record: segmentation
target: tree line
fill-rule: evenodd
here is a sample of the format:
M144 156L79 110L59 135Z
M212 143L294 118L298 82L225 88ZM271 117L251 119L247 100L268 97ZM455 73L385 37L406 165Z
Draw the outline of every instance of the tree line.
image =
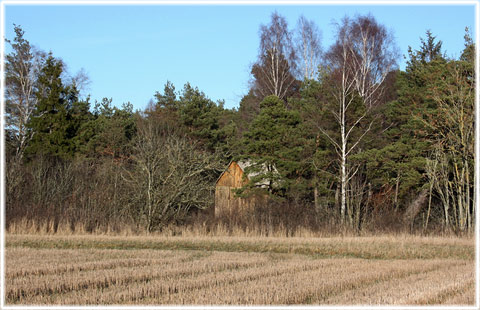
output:
M465 34L465 48L458 59L448 57L442 50L442 43L428 30L418 50L408 49L406 68L400 71L397 64L399 54L392 34L371 15L347 16L336 24L334 44L324 49L321 44L321 33L314 22L301 16L294 29L290 29L284 17L274 12L268 24L260 26L260 45L257 59L252 66L249 91L241 100L238 108L226 109L222 100L214 102L203 92L188 83L179 91L168 81L143 111L134 111L130 102L116 108L108 98L93 103L82 91L89 78L82 72L72 76L63 61L30 45L20 26L15 26L15 39L6 41L12 49L5 59L5 107L6 209L7 227L19 221L35 223L50 222L52 232L67 222L73 231L81 227L87 231L107 229L120 230L127 225L142 231L160 230L166 226L214 221L208 215L213 206L215 181L231 160L247 160L252 163L246 172L254 175L248 184L237 191L236 195L250 195L259 191L271 196L269 204L259 206L252 216L255 221L274 221L275 225L316 230L326 226L355 231L372 230L397 230L473 232L476 211L474 200L474 150L475 46L467 28Z

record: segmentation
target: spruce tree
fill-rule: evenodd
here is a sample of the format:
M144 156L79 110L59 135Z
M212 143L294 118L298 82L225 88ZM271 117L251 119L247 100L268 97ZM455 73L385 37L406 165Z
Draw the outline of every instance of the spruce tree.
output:
M76 135L79 124L75 124L74 118L71 112L73 109L82 110L82 113L87 113L86 109L79 106L78 101L78 92L74 86L69 87L64 85L61 77L64 67L62 61L55 58L50 54L46 60L45 64L41 70L38 80L39 85L37 94L38 102L29 126L33 133L33 137L26 151L29 156L36 154L51 155L56 157L67 158L72 157L75 152L75 144L74 139Z

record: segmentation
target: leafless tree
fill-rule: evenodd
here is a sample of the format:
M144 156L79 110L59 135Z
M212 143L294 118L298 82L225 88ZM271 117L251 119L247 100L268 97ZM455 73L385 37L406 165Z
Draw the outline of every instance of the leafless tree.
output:
M318 124L319 129L335 147L339 162L340 198L340 212L342 224L345 220L348 184L357 173L358 167L353 166L349 159L356 151L363 138L370 130L374 121L372 109L380 103L381 95L385 86L384 81L387 75L394 68L396 55L391 36L383 26L378 24L372 16L359 16L352 20L345 16L337 30L337 39L325 56L324 68L328 75L324 82L328 83L333 99L333 106L330 111L334 117L339 132L334 135ZM358 98L362 101L362 107L358 107Z
M296 69L296 55L291 33L288 29L286 19L275 12L271 17L271 21L269 25L262 25L260 29L260 48L257 62L254 64L251 71L254 78L254 89L263 97L270 95L275 95L281 99L286 99L295 83Z
M89 84L90 86L91 81L85 69L81 68L77 73L69 78L71 85L75 86L75 87L79 93L80 96L85 96L86 91L89 89Z
M427 175L441 200L444 211L444 225L460 232L472 231L474 226L475 206L473 191L474 185L474 161L475 115L474 111L475 103L475 84L473 66L469 68L464 62L453 62L447 64L441 81L437 82L436 87L431 88L431 98L436 102L439 113L423 123L435 133L434 138L436 142L432 156L427 165Z
M223 166L213 155L207 152L200 151L196 143L185 138L173 135L164 135L161 128L151 121L146 120L138 125L138 135L134 151L134 169L125 170L124 178L131 187L133 211L137 213L138 219L144 222L148 232L159 228L171 221L183 218L191 208L206 209L213 201L214 179Z
M318 74L318 67L320 63L321 54L322 52L320 31L314 22L306 19L303 15L298 19L296 33L296 45L297 53L301 60L299 64L302 69L304 79L315 79Z
M388 75L396 66L396 61L398 53L393 40L393 36L384 26L377 23L373 16L367 15L365 16L359 16L352 20L345 19L342 27L346 27L349 39L348 48L351 55L352 64L354 72L355 89L363 99L367 107L370 108L380 103L385 87L384 83Z

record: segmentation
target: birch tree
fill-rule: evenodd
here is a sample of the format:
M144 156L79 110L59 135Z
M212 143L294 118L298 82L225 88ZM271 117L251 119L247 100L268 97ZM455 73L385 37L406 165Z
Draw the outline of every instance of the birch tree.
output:
M305 79L315 79L318 74L318 67L320 63L321 53L322 52L320 31L314 22L306 19L303 15L298 19L296 33L296 45L297 53L300 59L299 64L302 70L304 80Z
M296 56L294 46L292 40L292 34L288 29L286 19L275 12L271 17L271 21L269 25L262 25L260 29L260 49L257 62L252 67L251 73L254 79L253 84L255 90L259 93L262 98L270 95L274 95L285 101L296 81L295 77L296 73Z
M474 191L474 149L475 125L474 118L475 94L474 63L473 56L471 61L452 61L446 64L441 76L437 77L437 81L432 82L430 96L437 105L437 111L425 120L425 124L432 134L435 142L435 151L429 165L437 168L430 170L428 176L443 204L445 226L461 232L473 231L475 214Z
M345 221L349 183L358 171L359 167L354 165L350 161L351 156L359 151L359 145L370 130L375 120L374 108L381 103L382 93L385 86L384 82L388 73L394 68L396 55L391 36L383 26L378 24L372 16L359 16L352 20L345 17L337 29L337 40L325 55L323 82L331 93L331 102L318 104L327 104L335 122L335 132L326 129L323 124L318 124L318 128L334 147L338 159L339 169L338 174L340 189L340 214L342 225Z
M16 160L22 160L25 149L33 134L31 130L28 129L27 125L33 114L38 101L36 94L38 84L37 82L44 59L44 55L34 50L30 44L24 37L24 32L21 27L15 25L14 31L16 35L12 42L11 40L5 40L12 47L12 52L5 57L5 113L6 111L5 125L7 141L11 141L14 149L14 155Z
M350 55L354 85L355 90L365 103L368 110L376 105L380 104L385 88L385 81L389 72L396 68L397 51L393 41L393 36L388 32L384 26L377 23L373 16L367 15L365 16L359 16L352 20L344 19L342 27L346 28L344 33L347 38L345 47Z

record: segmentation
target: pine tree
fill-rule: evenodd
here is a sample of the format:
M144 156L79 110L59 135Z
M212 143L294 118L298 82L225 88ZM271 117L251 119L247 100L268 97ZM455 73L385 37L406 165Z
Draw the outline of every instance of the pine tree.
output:
M299 157L302 150L301 135L299 128L301 120L298 112L288 110L285 106L284 102L277 97L272 95L265 98L260 105L260 112L251 124L249 129L244 135L242 146L243 146L243 152L242 159L250 162L251 165L246 169L246 173L253 175L248 186L249 188L253 188L260 184L266 185L268 192L279 195L283 195L295 179L300 168Z
M365 154L368 175L372 182L375 189L380 191L383 187L383 194L393 197L392 201L396 209L404 207L417 196L427 185L425 170L426 161L432 144L432 137L426 129L424 121L436 113L437 106L429 95L430 84L429 80L438 78L446 61L441 52L442 41L437 42L431 32L427 31L425 39L421 39L421 49L414 51L409 47L409 58L405 72L397 72L397 84L398 94L397 99L389 103L383 108L384 122L387 127L382 139L377 140L376 146Z
M197 88L193 88L188 82L184 87L178 103L178 112L179 118L182 124L186 129L187 133L197 139L209 150L213 150L219 145L219 124L220 112L223 108L221 101L218 105L210 99L202 92Z

